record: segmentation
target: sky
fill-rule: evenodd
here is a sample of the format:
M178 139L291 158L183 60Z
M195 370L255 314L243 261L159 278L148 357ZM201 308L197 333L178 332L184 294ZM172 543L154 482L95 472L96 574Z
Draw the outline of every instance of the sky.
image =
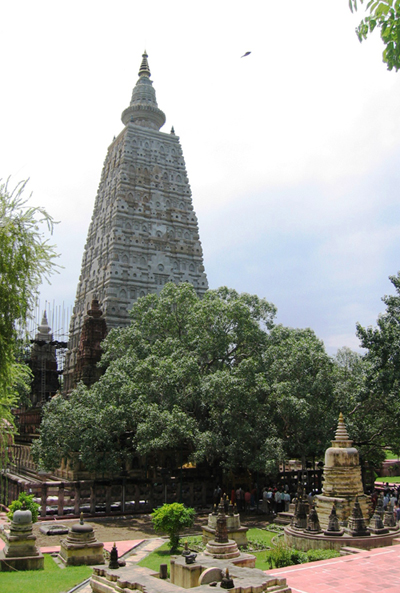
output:
M265 298L278 306L277 322L293 327L311 327L332 355L341 347L359 348L355 324L373 325L384 308L381 297L394 291L388 277L400 270L400 217L398 196L400 184L400 74L388 71L382 61L382 43L377 32L360 45L354 30L364 11L351 15L347 0L264 0L241 2L204 0L200 3L172 0L95 2L91 0L62 2L14 0L0 6L1 25L2 87L0 102L0 177L12 186L29 178L30 205L45 207L58 223L50 240L58 246L60 270L41 290L41 307L45 301L69 308L74 301L84 247L105 156L112 139L122 130L121 113L129 104L144 49L147 54L159 106L167 116L164 132L174 127L181 142L196 211L210 289L224 285Z

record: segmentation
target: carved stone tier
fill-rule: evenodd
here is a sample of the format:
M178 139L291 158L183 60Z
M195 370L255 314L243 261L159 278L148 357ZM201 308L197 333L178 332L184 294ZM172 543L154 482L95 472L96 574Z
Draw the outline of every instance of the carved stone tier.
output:
M399 529L395 532L389 531L389 533L375 535L356 537L346 533L327 535L322 532L317 534L293 529L290 525L284 528L285 536L285 544L298 550L307 551L311 549L334 549L338 551L343 547L348 547L364 549L371 549L389 546L397 542L400 533Z
M240 556L240 552L238 548L237 543L233 540L228 540L228 542L222 543L217 542L214 540L212 540L207 543L205 552L203 553L207 556L211 556L215 558L222 559L227 559L236 558Z

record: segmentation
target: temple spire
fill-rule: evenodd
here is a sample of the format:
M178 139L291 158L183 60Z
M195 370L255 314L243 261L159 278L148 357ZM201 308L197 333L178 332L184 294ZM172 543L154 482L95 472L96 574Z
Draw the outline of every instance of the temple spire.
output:
M146 51L146 49L142 55L142 61L139 70L138 75L139 77L143 76L147 76L149 79L151 75L148 62L148 55Z
M124 125L128 125L129 123L133 123L142 127L150 128L158 131L164 124L166 120L165 115L158 107L155 91L153 87L153 83L150 79L150 71L148 61L148 56L145 50L142 56L142 61L139 70L139 78L133 90L130 105L122 114L121 118Z

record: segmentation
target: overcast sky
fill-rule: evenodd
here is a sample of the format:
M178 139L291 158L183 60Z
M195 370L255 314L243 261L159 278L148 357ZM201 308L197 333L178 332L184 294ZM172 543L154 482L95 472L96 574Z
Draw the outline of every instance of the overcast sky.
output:
M358 347L354 324L373 325L384 308L380 297L392 291L388 277L400 268L399 160L400 156L400 73L388 72L382 61L382 46L378 32L361 45L353 31L362 14L351 15L347 0L225 1L101 1L37 2L13 0L0 7L2 71L0 123L0 178L11 177L10 186L28 177L32 205L44 206L58 222L54 235L64 270L42 289L42 299L69 307L74 301L82 254L106 151L113 138L123 127L119 116L129 104L143 52L147 50L158 103L168 119L162 131L169 132L172 125L180 138L197 215L210 289L225 285L269 299L278 307L277 321L294 327L312 327L332 354L341 346Z

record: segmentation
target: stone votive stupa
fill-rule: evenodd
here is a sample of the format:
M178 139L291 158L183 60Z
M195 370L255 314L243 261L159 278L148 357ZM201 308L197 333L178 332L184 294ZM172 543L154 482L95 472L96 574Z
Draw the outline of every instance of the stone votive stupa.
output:
M367 528L360 505L357 496L350 516L348 519L348 523L347 527L345 531L354 537L361 537L370 536L370 532Z
M227 531L229 539L234 540L238 546L247 546L248 544L247 535L248 527L241 526L240 515L237 511L236 505L228 504L228 514L226 518ZM218 509L216 505L214 505L213 512L209 514L207 525L202 527L202 535L203 543L206 545L208 541L215 539L218 516Z
M332 446L327 449L325 455L325 463L323 475L323 483L322 494L316 496L316 508L322 529L328 530L329 518L333 504L335 504L337 516L340 524L346 526L354 506L357 497L364 519L368 522L369 514L369 506L368 497L364 494L362 482L358 450L352 446L353 441L349 439L342 413L340 413L338 425Z
M95 537L93 527L84 523L82 515L79 523L72 525L66 538L61 541L59 557L65 565L69 566L86 565L91 565L104 564L103 550L104 546L103 543L98 541Z
M11 571L15 569L19 571L28 570L36 570L44 568L44 557L35 545L36 539L32 531L32 514L30 510L24 508L14 512L10 528L4 532L6 541L5 548L0 551L0 571Z
M223 499L222 498L218 509L218 513L215 532L215 539L208 541L204 554L207 555L215 557L213 558L228 559L235 558L240 556L240 552L237 544L235 541L228 538L227 522L227 516L226 518Z
M331 537L338 537L343 536L344 530L340 528L339 522L337 516L335 502L332 506L331 512L329 518L328 528L324 531L324 535Z

